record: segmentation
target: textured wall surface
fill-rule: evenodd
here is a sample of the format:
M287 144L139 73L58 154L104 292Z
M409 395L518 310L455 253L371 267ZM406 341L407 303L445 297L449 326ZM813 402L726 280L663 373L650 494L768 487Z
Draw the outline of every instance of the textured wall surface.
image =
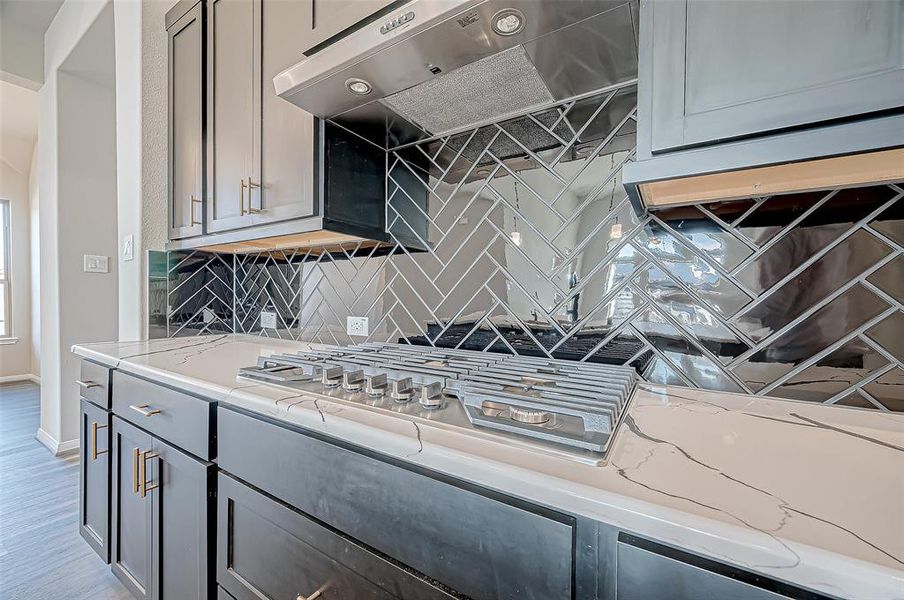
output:
M632 365L649 381L904 412L904 191L896 185L737 200L635 215L620 182L621 165L634 155L634 97L630 90L561 105L557 108L390 152L388 166L389 228L397 242L387 249L354 245L333 253L319 250L229 256L171 252L168 261L168 335L231 330L270 336L342 344L365 341L345 334L346 316L369 316L370 340L395 341ZM261 310L277 313L277 329L260 328Z

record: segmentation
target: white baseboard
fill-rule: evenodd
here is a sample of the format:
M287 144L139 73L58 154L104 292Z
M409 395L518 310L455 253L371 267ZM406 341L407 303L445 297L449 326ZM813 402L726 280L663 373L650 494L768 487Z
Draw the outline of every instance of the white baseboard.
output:
M40 379L38 376L31 374L21 374L19 375L0 376L0 383L14 382L19 381L30 381L39 385L40 385Z
M43 445L55 456L61 456L73 453L79 449L80 443L79 439L70 440L65 442L59 442L44 430L39 428L36 434L35 438Z

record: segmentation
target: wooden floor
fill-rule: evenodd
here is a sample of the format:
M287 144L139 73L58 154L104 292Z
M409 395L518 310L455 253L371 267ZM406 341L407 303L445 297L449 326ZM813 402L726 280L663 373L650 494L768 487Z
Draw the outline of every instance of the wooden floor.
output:
M109 569L81 538L78 532L78 508L79 460L77 455L57 459L34 438L39 425L39 387L33 383L18 382L0 385L0 600L45 600L49 599L84 600L107 600L130 599L131 595L112 574Z

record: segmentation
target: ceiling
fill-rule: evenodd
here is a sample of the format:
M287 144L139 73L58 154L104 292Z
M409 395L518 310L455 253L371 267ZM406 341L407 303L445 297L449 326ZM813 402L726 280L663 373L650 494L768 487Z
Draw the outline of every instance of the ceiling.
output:
M8 19L13 22L30 30L40 32L42 36L55 16L64 0L0 0L0 16L4 21Z
M62 4L62 0L0 0L0 79L37 90L44 82L44 35Z
M4 81L0 81L0 159L21 174L27 176L29 172L32 155L38 132L38 92Z

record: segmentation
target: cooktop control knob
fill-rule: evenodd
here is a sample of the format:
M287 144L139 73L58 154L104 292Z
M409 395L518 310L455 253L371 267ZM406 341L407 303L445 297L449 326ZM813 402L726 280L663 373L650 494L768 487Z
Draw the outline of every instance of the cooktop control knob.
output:
M390 396L395 400L399 402L406 402L410 400L413 393L411 377L397 380L393 380L390 385Z
M322 377L321 381L324 386L329 387L338 387L342 381L343 375L343 369L339 366L335 366L333 367L325 367L322 372Z
M419 393L419 402L424 408L433 409L440 408L443 404L442 385L438 382L435 382L422 386Z
M342 382L343 388L349 391L360 391L364 384L364 374L362 370L357 370L344 373Z
M386 374L379 374L377 375L369 375L365 376L365 392L369 395L375 397L385 396L387 385L387 378Z

